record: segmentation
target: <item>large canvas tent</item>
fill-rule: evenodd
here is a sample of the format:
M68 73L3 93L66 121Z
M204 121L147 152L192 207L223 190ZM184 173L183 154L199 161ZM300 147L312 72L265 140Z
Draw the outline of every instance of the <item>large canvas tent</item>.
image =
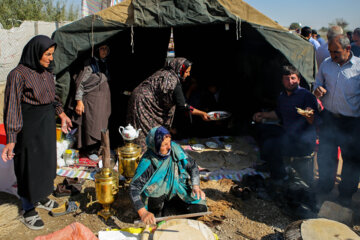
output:
M239 0L128 0L90 16L86 17L60 28L52 36L58 45L55 55L55 73L57 77L57 92L65 103L70 91L72 73L85 58L90 56L93 47L106 41L110 46L111 51L109 59L112 71L111 76L112 80L113 112L124 112L126 107L126 99L120 93L126 90L131 91L143 80L164 65L166 57L171 27L173 28L176 56L186 57L194 63L192 73L201 82L205 82L211 79L220 82L226 99L227 109L237 116L241 115L244 121L255 111L270 100L275 99L281 87L280 68L282 64L291 64L299 70L303 78L303 84L308 85L313 82L316 69L314 49L312 45L290 32L243 1ZM113 120L119 124L125 124L119 116Z

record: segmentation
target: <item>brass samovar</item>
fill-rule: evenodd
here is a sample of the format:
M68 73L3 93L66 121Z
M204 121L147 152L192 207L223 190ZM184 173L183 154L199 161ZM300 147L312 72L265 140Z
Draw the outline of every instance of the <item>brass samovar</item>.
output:
M127 180L131 179L134 175L140 159L141 157L141 147L133 142L139 135L141 129L135 130L130 124L126 128L120 126L119 131L124 140L125 144L124 146L118 148L117 151L119 161L118 164L118 172L124 176Z
M93 203L98 202L103 205L103 209L98 212L97 214L103 217L106 221L111 216L116 214L116 211L109 206L114 202L115 195L117 194L119 187L119 177L118 173L111 168L110 159L110 153L109 134L108 130L103 130L101 134L101 147L103 163L103 167L100 172L95 174L95 187L97 201L92 201L92 197L87 205L87 207L91 206Z

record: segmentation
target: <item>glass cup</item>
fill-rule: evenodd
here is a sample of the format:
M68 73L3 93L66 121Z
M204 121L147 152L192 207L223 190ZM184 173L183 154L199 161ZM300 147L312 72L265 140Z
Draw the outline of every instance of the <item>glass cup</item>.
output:
M231 144L228 144L224 145L224 146L226 150L231 150L232 149L232 145Z
M61 140L62 142L62 133L61 124L57 124L56 127L56 141L60 142Z

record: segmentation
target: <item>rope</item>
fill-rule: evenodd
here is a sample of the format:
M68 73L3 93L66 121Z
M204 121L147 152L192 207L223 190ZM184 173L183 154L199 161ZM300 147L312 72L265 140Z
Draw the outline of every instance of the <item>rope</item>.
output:
M133 38L134 34L133 25L131 25L131 43L130 43L132 47L132 53L134 53L134 42Z
M237 16L236 18L236 34L237 40L242 37L241 32L241 17L240 20Z
M92 51L91 56L94 57L94 36L93 27L95 19L95 15L93 15L91 30L91 43Z

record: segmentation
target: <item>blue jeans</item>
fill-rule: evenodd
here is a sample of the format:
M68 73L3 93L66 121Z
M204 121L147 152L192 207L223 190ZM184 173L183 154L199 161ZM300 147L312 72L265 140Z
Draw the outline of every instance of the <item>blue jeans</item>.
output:
M35 208L33 204L29 202L26 198L21 197L22 207L25 212L34 208Z

